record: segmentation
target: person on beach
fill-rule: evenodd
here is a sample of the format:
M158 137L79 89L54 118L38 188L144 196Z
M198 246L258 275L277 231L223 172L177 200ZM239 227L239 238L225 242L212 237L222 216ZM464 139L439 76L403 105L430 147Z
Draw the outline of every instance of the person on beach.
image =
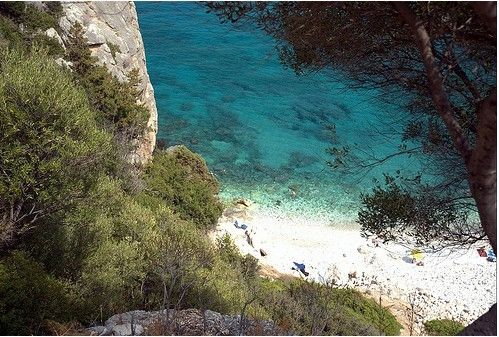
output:
M305 277L309 276L309 273L305 271L305 264L301 263L293 262L296 267L297 268L293 267L292 266L292 270L296 270L301 272Z
M250 234L247 230L246 230L245 232L246 240L250 246L252 246L254 249L253 242L252 238Z
M234 226L239 229L241 229L245 230L249 227L245 224L239 224L238 220L235 220Z

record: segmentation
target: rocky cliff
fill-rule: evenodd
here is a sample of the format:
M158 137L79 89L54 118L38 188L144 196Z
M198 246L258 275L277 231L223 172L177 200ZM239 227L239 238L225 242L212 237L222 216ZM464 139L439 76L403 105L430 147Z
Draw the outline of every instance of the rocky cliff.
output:
M137 144L137 149L132 155L131 161L135 163L145 163L150 159L155 146L157 127L157 112L153 89L147 71L144 47L138 23L138 19L134 3L130 1L109 2L105 1L94 1L90 2L61 2L64 10L64 15L60 20L61 35L62 41L66 41L71 26L77 21L83 26L88 43L93 55L103 64L120 80L127 80L127 74L134 68L138 69L141 82L141 95L140 102L146 106L150 113L146 134Z

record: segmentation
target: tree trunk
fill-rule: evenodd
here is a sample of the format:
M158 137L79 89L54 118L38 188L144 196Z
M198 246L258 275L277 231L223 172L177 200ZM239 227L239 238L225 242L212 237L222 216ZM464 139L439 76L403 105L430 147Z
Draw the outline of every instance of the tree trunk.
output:
M488 238L495 253L496 251L497 234L496 195L496 160L497 156L496 143L496 90L494 89L490 96L483 102L477 111L479 120L477 140L473 150L470 146L467 138L458 122L454 117L450 103L444 87L442 77L433 53L431 39L423 23L406 3L398 2L393 4L414 33L416 43L420 51L423 63L425 67L429 87L433 101L452 138L454 146L463 159L467 169L469 186L476 203L482 227Z
M472 153L471 159L468 165L469 179L468 179L471 192L476 202L482 226L489 239L491 246L497 255L497 146L497 106L496 89L494 89L487 99L483 101L478 111L478 131L477 140Z
M421 54L426 71L433 100L452 138L454 145L463 158L468 172L468 182L471 192L476 203L482 227L487 236L494 251L496 254L497 232L497 202L496 195L497 135L496 125L497 115L496 88L477 110L479 120L477 140L472 150L458 122L454 117L443 85L443 81L432 51L430 37L422 23L407 4L398 1L394 5L415 34L415 39ZM496 335L497 329L497 307L495 303L490 310L463 330L459 335ZM495 36L496 32L496 4L491 2L482 2L474 5L476 11L481 15Z

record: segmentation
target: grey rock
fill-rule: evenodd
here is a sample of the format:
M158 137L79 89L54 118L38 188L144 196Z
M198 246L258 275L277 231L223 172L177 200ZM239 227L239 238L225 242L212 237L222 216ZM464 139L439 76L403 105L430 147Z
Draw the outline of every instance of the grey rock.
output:
M133 311L114 315L107 320L104 327L95 327L87 329L90 335L97 335L96 332L103 331L100 335L105 335L127 336L131 335L131 324L133 320L135 335L148 335L160 333L178 335L198 335L221 336L240 335L241 319L239 315L225 315L209 310L203 312L198 309L187 309L178 311L170 310L170 322L169 330L166 329L166 311L152 311L148 312L140 310ZM290 332L282 332L275 327L272 321L258 321L247 318L243 320L243 329L245 335L265 335L290 334Z
M73 64L72 62L64 60L63 58L59 58L54 61L60 66L63 67L70 69L70 68Z
M129 336L133 335L138 336L142 335L144 333L144 329L141 325L137 324L133 324L134 331L134 334L132 334L132 323L129 323L125 324L115 325L112 330L112 335L119 336Z
M94 336L98 335L97 336L105 335L103 334L107 331L105 326L94 326L96 327L91 327L87 329L90 333L90 335Z
M210 310L206 310L204 314L207 326L208 326L208 331L206 331L207 334L212 335L221 335L223 336L230 335L230 332L224 324L225 322L223 316L219 313Z
M50 28L45 31L45 35L56 40L65 50L65 46L64 43L62 39L58 33L54 28Z

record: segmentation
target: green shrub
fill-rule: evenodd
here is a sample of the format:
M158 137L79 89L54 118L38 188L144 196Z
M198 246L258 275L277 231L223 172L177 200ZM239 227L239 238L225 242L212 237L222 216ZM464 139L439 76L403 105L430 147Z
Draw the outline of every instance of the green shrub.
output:
M218 219L221 215L223 207L216 195L218 192L218 184L215 178L209 171L203 159L198 155L193 153L183 146L179 146L172 150L156 152L152 161L145 169L144 180L146 184L147 193L154 197L160 198L165 204L183 219L192 221L198 228L207 229L214 228Z
M113 43L109 42L107 42L108 47L109 46L113 59L115 59L116 55L116 53L121 52L120 47L117 45Z
M42 47L47 49L50 56L59 57L64 55L64 48L60 45L56 39L49 37L42 31L31 31L28 29L21 30L18 24L9 17L0 14L0 47L7 49L8 47L13 48L25 48L29 49L34 46Z
M7 214L7 220L0 230L0 243L5 243L21 235L39 219L71 207L76 201L85 196L95 183L99 172L103 171L111 146L111 137L97 126L94 113L90 108L84 91L73 84L71 75L59 66L43 51L32 50L30 53L16 49L2 52L0 67L0 163L3 173L0 177L0 191L3 201L0 205L0 217ZM12 206L20 212L13 214L9 211Z
M258 274L259 269L258 260L252 256L248 254L244 256L241 255L237 247L234 243L229 235L225 233L225 235L217 239L217 246L219 255L221 259L227 263L236 270L240 271L245 280L255 278Z
M32 45L36 45L38 46L47 48L48 52L48 56L49 55L55 58L60 57L64 55L64 48L60 45L56 39L48 36L42 33L40 34L35 34L28 42Z
M26 5L25 3L20 1L16 1L10 2L9 2L4 1L0 2L0 13L1 13L12 18L19 18L23 15Z
M63 14L64 14L62 5L60 1L51 1L49 2L45 2L44 5L46 6L47 10L48 13L58 21ZM54 27L54 28L58 29L55 27Z
M318 283L296 279L289 281L278 281L262 280L262 300L261 305L266 309L270 316L282 330L300 335L314 335L318 334L331 335L399 335L401 326L396 320L394 316L389 313L387 309L381 307L373 301L365 297L355 290L338 288Z
M66 319L71 311L68 298L64 284L60 281L47 274L40 264L34 261L22 252L13 251L11 255L0 262L0 334L5 335L20 335L39 334L43 322L47 319L60 321Z
M84 310L78 318L87 321L99 311L106 315L134 309L141 304L143 297L141 285L145 278L154 255L159 248L156 216L152 211L138 203L122 189L120 182L103 176L88 198L83 201L74 212L68 214L63 231L64 253L59 259L63 268L58 270L59 275L73 269L71 276L77 280ZM87 225L82 227L82 223Z
M135 68L128 75L128 82L121 82L109 72L105 66L97 65L95 57L91 56L84 33L83 28L78 22L71 28L67 46L66 55L67 59L73 63L72 67L77 81L85 88L88 98L92 106L98 111L103 123L104 123L111 129L121 134L126 136L125 142L130 142L130 138L137 138L143 135L146 129L149 116L149 111L142 105L137 103L140 93L137 87L139 83L138 72Z
M23 13L19 18L19 21L23 23L29 29L33 31L39 29L44 31L50 28L54 28L58 27L58 18L49 12L42 11L37 8L33 5L27 4Z
M0 16L0 37L1 47L5 49L10 46L20 46L23 42L23 34L19 31L19 27L10 19L1 15Z
M58 6L55 4L50 5L48 11L39 10L38 8L31 4L19 1L13 2L0 2L0 13L1 13L7 16L17 23L22 23L29 31L35 31L38 29L43 30L58 27L58 19L62 12L62 7Z
M336 303L340 304L347 312L360 321L371 325L384 335L399 335L402 327L397 321L395 317L385 308L382 307L372 299L367 298L357 291L350 289L344 289L336 288L334 296Z
M441 320L432 320L424 322L425 329L428 334L434 336L455 336L466 327L459 322L447 319L443 319Z

